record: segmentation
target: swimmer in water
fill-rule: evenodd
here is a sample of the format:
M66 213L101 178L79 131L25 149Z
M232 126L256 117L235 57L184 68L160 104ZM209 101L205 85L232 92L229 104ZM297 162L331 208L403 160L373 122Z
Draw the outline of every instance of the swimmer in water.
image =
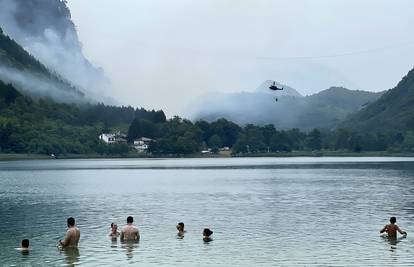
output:
M184 224L183 222L179 222L176 227L176 228L178 231L177 236L182 238L183 236L184 238L184 234L186 231L184 229Z
M23 253L28 253L29 251L29 240L27 239L23 239L21 242L20 248L16 249L22 252Z
M109 233L109 237L114 238L112 239L116 239L119 235L120 237L120 232L117 230L118 228L117 224L113 223L111 223L111 232Z
M203 241L205 242L209 242L213 240L211 237L211 236L213 233L213 231L209 230L211 229L205 228L203 231Z
M388 236L388 238L392 239L396 239L397 237L397 231L401 234L405 236L407 235L407 232L404 231L399 228L398 225L394 224L396 223L396 217L391 217L390 220L390 224L385 225L383 229L380 230L380 233L382 233L386 232Z
M138 241L140 240L140 236L139 231L137 227L133 225L133 218L134 217L131 216L127 217L127 225L122 228L120 236L120 239L122 242L127 241Z
M59 240L59 246L66 247L77 247L80 237L80 230L76 227L75 223L75 219L72 217L71 217L67 219L67 223L68 229L65 237L64 240Z

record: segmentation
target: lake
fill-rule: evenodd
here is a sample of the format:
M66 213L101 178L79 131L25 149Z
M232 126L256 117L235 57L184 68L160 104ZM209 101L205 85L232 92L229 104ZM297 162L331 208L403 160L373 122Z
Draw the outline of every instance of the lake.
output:
M234 266L414 266L414 158L227 158L223 159L141 159L13 161L0 163L0 266L6 266ZM107 238L111 222L116 222L121 228L130 214L141 232L140 244L124 244ZM74 216L81 231L79 250L58 250L56 244L66 233L66 218ZM395 244L380 236L379 231L388 221L390 216L396 216L398 225L409 233ZM24 255L15 249L23 238L30 238L31 252ZM184 221L187 232L182 240L177 238L175 226L179 221ZM203 243L202 230L207 227L214 231L212 242Z

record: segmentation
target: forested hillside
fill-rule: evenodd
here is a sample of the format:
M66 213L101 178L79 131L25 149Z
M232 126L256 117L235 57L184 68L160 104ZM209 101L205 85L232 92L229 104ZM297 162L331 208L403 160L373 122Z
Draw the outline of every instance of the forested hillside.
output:
M360 110L365 106L377 100L383 93L378 93L356 90L351 90L340 87L332 87L315 94L311 95L304 98L304 107L299 116L297 127L303 129L310 129L314 128L327 129L334 129L349 115Z
M156 156L197 154L204 150L210 149L214 153L225 147L231 148L234 154L278 153L278 152L326 150L331 151L350 151L354 152L371 151L414 152L414 136L409 132L401 132L396 129L392 131L376 133L370 132L365 133L344 129L340 129L333 131L322 131L315 129L305 132L298 129L282 130L276 129L274 125L268 125L260 126L249 124L243 127L225 119L221 119L211 122L200 120L195 122L177 117L172 118L167 120L163 111L148 111L141 108L107 106L102 104L95 105L89 104L67 104L55 102L51 99L33 99L22 94L11 85L0 82L0 153L16 153L53 154L60 156L69 155L126 155L134 150L131 146L134 140L141 137L151 138L155 140L150 144L147 156L152 155ZM120 130L128 134L129 144L114 144L108 145L99 140L98 136L102 133L116 132Z
M71 17L71 13L67 5L67 1L59 0L0 0L0 25L5 33L20 44L27 51L54 73L66 80L86 94L90 99L94 99L98 101L106 101L111 96L108 96L110 85L102 69L93 66L83 54L81 42L79 40L77 31Z
M64 154L88 154L92 153L109 154L113 153L118 154L127 153L129 149L126 145L122 146L107 146L99 141L98 136L103 132L109 132L120 127L128 128L130 123L136 118L142 118L156 123L165 121L165 114L161 111L147 111L143 109L135 109L131 107L118 107L101 105L82 104L84 105L58 103L51 99L44 98L35 100L23 95L11 85L0 82L0 152L11 153Z
M346 128L361 132L384 132L396 130L403 131L414 131L414 68L400 81L396 87L388 91L380 98L375 102L367 106L359 112L355 114L343 123L340 126Z
M45 96L53 97L56 100L63 102L85 102L86 100L83 93L61 77L47 69L44 65L31 55L17 43L8 36L6 36L0 27L0 79L7 82L12 83L21 90L31 95L40 97Z

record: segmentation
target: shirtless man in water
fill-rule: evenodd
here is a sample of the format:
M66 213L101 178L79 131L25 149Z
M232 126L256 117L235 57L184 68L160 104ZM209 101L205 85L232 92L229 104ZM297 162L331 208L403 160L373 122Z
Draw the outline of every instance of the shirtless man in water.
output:
M127 225L122 228L120 238L121 242L126 241L139 241L140 237L139 231L137 227L133 225L133 217L129 216L127 219Z
M77 247L80 237L80 231L75 225L75 219L72 217L71 217L67 219L67 223L68 229L65 237L64 240L59 240L59 245L61 245L63 247Z
M382 233L387 232L388 236L388 238L396 239L397 237L397 230L400 234L405 235L407 235L407 233L399 228L395 223L396 223L396 217L391 217L390 220L390 224L385 225L384 228L379 232Z

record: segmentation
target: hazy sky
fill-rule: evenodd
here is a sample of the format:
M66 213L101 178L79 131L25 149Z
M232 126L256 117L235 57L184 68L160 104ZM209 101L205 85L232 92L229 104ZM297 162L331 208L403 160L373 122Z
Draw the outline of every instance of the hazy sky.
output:
M332 86L343 86L353 89L377 91L392 88L414 65L414 15L414 1L408 0L213 0L68 0L69 6L87 57L95 64L104 68L114 87L113 97L123 104L166 110L169 116L176 114L185 115L184 111L195 98L212 91L231 92L244 90L253 91L264 81L270 79L290 85L303 94L311 94Z

